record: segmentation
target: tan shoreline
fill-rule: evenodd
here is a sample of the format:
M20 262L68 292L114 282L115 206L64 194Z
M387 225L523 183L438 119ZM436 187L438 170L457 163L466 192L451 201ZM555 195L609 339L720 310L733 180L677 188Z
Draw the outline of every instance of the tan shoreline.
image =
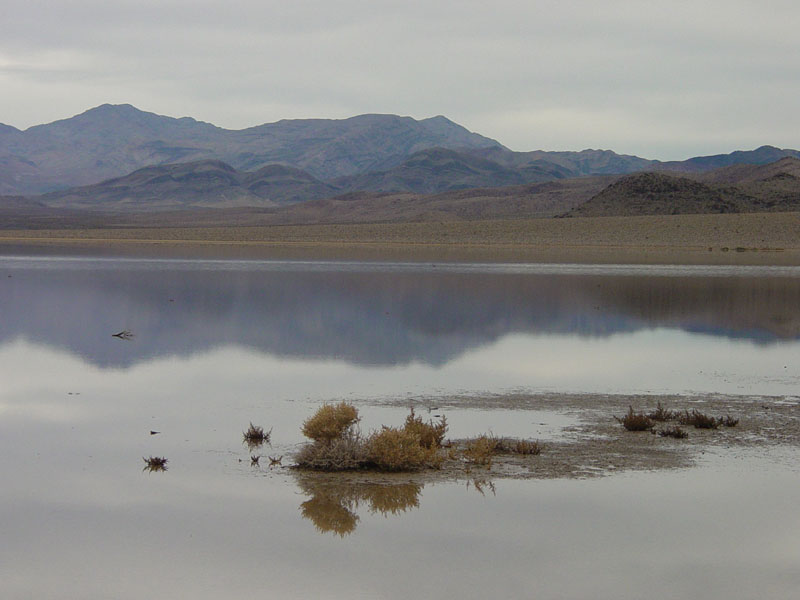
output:
M588 262L592 263L800 265L800 213L689 215L488 221L319 225L289 225L264 227L132 228L17 230L0 230L0 253L6 253L15 247L48 251L92 251L139 254L269 258L343 258L507 262Z

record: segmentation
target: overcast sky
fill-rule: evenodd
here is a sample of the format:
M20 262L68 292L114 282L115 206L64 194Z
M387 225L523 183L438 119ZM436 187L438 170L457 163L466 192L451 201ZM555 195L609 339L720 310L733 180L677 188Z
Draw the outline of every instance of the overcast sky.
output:
M190 116L228 128L241 128L286 118L342 118L364 113L392 113L421 118L442 114L515 150L605 148L649 158L670 159L753 148L763 144L800 148L800 4L797 0L721 1L577 0L428 0L424 1L324 0L1 0L0 5L0 122L21 128L65 118L102 103L130 103L144 110L172 116Z

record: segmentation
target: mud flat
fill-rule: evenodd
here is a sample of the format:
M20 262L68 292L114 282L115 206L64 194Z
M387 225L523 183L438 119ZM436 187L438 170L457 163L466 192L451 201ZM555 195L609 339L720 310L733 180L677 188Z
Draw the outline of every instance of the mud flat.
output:
M588 478L628 471L660 471L692 467L700 463L705 455L718 455L732 459L749 452L768 455L778 447L800 448L800 397L650 395L560 394L520 395L446 397L416 401L416 408L424 415L426 406L434 405L446 415L448 409L555 411L574 418L574 424L565 427L555 439L544 441L541 454L534 456L499 454L494 456L490 466L473 464L460 457L446 459L441 468L412 473L390 474L365 472L321 474L305 471L299 473L333 483L338 480L357 482L395 484L403 481L419 484L462 480ZM739 420L735 427L721 425L716 429L699 429L689 425L679 425L689 435L685 440L658 436L659 430L678 425L676 420L657 423L654 432L628 432L614 417L622 417L632 406L636 412L650 413L659 403L666 409L676 411L697 411L718 417L730 416ZM450 441L455 449L462 448L466 442L455 430ZM393 405L408 406L408 400L397 400ZM503 431L487 432L502 438Z
M54 252L250 258L378 259L507 262L573 262L651 264L735 264L800 265L800 213L759 213L755 214L735 214L529 219L486 221L321 225L296 225L257 227L142 227L87 229L0 230L0 253L50 253Z

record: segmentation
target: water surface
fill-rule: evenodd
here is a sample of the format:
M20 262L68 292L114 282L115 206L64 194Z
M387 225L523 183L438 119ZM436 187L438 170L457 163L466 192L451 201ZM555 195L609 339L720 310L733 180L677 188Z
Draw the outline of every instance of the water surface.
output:
M361 407L364 430L402 421L406 410L384 400L406 399L430 407L445 395L515 392L722 393L795 398L800 378L800 271L790 268L659 267L423 264L272 261L201 261L31 257L0 258L0 595L4 598L214 598L256 594L284 598L528 597L561 598L695 598L788 598L800 585L797 449L783 448L733 455L715 449L694 469L657 473L627 473L594 480L494 481L478 473L469 481L417 484L395 477L391 486L335 485L268 466L267 455L289 457L301 442L300 424L321 401L347 399ZM453 436L475 435L490 429L500 434L547 439L574 420L556 412L493 409L489 401L483 410L447 408ZM261 450L263 463L254 468L240 434L250 421L273 428L272 445ZM143 473L142 456L168 456L167 472ZM135 333L131 342L110 337L124 328Z

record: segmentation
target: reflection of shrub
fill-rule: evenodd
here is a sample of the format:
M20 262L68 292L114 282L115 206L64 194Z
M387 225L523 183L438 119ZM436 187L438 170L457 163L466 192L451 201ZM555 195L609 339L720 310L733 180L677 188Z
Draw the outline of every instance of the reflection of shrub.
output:
M372 434L366 442L367 461L378 469L388 471L396 471L417 470L425 466L440 464L437 448L426 448L421 445L419 436L404 429L385 427L379 431Z
M397 485L382 485L378 484L366 485L358 489L359 498L368 501L371 512L386 515L390 513L394 515L419 506L419 495L423 485L414 483L406 483Z
M316 495L300 505L301 513L304 518L311 520L319 531L324 533L331 531L342 537L351 533L355 530L359 519L357 515L335 499L324 495Z
M412 407L410 413L405 420L404 431L418 436L420 445L426 448L440 448L448 427L446 419L443 415L439 423L434 423L432 420L427 423L423 422L422 418L415 415L414 409Z
M349 432L336 439L328 441L317 441L305 445L296 456L298 466L317 470L334 471L351 470L361 468L365 462L366 456L364 445L358 434L354 432Z
M635 413L631 405L627 414L623 418L615 417L616 420L624 426L627 431L645 431L652 430L655 424L648 416L642 413Z
M315 414L303 423L302 431L303 435L317 442L328 442L344 435L359 419L357 409L352 405L345 402L337 404L325 404L317 410Z
M320 532L333 532L341 536L351 533L356 527L359 518L356 513L361 504L366 504L370 512L383 515L398 514L419 506L419 495L423 486L417 483L385 484L365 482L344 478L331 479L328 475L300 472L296 476L301 492L311 498L300 505L302 516L312 521Z

